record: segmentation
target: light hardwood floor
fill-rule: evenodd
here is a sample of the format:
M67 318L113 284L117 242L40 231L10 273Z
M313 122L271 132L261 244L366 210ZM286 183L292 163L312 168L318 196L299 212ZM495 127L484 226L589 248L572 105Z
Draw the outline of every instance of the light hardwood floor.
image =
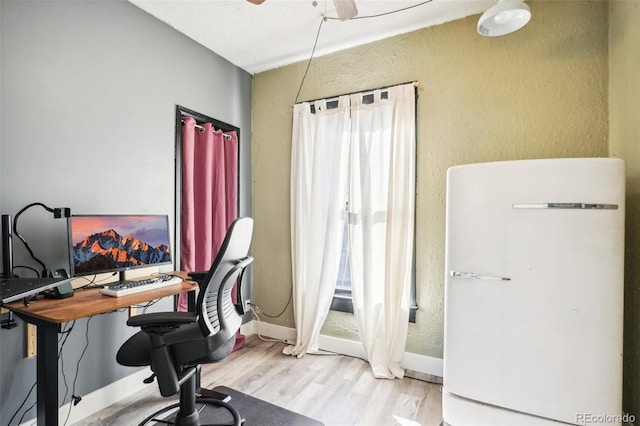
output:
M327 426L355 425L382 426L391 425L414 426L438 426L442 420L441 397L441 385L410 378L399 380L374 379L367 363L359 359L340 355L307 355L299 359L280 354L285 343L264 341L255 336L250 336L245 347L231 355L221 363L203 365L202 386L208 388L223 385L263 400L324 422ZM170 403L174 399L160 397L155 382L146 391L111 406L76 424L76 426L101 425L133 425L155 410Z

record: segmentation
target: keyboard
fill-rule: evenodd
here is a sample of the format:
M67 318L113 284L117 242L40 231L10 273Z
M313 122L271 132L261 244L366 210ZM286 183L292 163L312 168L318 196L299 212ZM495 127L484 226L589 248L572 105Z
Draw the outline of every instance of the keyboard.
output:
M114 297L118 297L156 289L181 283L183 280L179 277L171 275L162 275L140 280L130 280L120 281L108 285L102 288L100 292L105 295Z

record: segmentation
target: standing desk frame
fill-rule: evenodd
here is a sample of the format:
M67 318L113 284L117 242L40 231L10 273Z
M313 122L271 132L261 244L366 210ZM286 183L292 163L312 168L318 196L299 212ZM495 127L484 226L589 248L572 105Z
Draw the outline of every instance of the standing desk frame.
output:
M196 282L184 281L179 284L119 297L113 297L102 295L97 288L90 289L76 290L73 297L64 299L39 299L26 306L22 301L5 304L4 307L12 311L25 321L37 327L37 426L55 426L59 424L58 413L59 409L58 374L58 335L61 331L61 325L67 322L113 311L149 301L192 291L198 287Z

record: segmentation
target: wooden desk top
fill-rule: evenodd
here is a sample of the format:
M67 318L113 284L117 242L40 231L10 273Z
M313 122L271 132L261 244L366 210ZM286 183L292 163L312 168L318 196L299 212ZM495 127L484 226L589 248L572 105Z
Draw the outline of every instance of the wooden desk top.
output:
M182 283L119 297L114 297L102 295L99 288L83 289L76 289L72 297L61 299L49 299L43 298L30 302L29 306L25 306L21 300L2 305L6 308L22 316L27 316L53 323L62 323L104 313L161 298L195 290L199 285L194 281L183 281Z

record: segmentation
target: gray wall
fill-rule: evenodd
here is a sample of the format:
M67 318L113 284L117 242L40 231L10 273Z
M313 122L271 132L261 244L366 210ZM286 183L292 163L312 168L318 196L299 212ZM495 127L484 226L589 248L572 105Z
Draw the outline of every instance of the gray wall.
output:
M180 105L241 128L241 187L240 214L250 214L250 140L251 76L125 1L24 1L1 0L0 5L1 102L0 165L0 212L13 215L28 203L39 201L53 207L70 207L73 213L157 213L174 215L174 174L175 106ZM115 351L132 331L125 324L125 312L97 316L89 322L89 346L80 365L75 394L84 395L135 371L115 364ZM24 325L20 320L20 328L0 331L0 424L6 424L35 381L36 359L23 359ZM20 230L37 254L50 269L68 266L64 223L39 208L32 208L19 219ZM69 387L73 384L78 359L84 347L87 319L76 323L63 352L64 370ZM15 263L35 266L18 242L14 241ZM154 306L154 310L172 308L168 299ZM65 393L64 379L61 375L60 392ZM36 399L33 393L25 407ZM32 410L24 420L35 415Z

